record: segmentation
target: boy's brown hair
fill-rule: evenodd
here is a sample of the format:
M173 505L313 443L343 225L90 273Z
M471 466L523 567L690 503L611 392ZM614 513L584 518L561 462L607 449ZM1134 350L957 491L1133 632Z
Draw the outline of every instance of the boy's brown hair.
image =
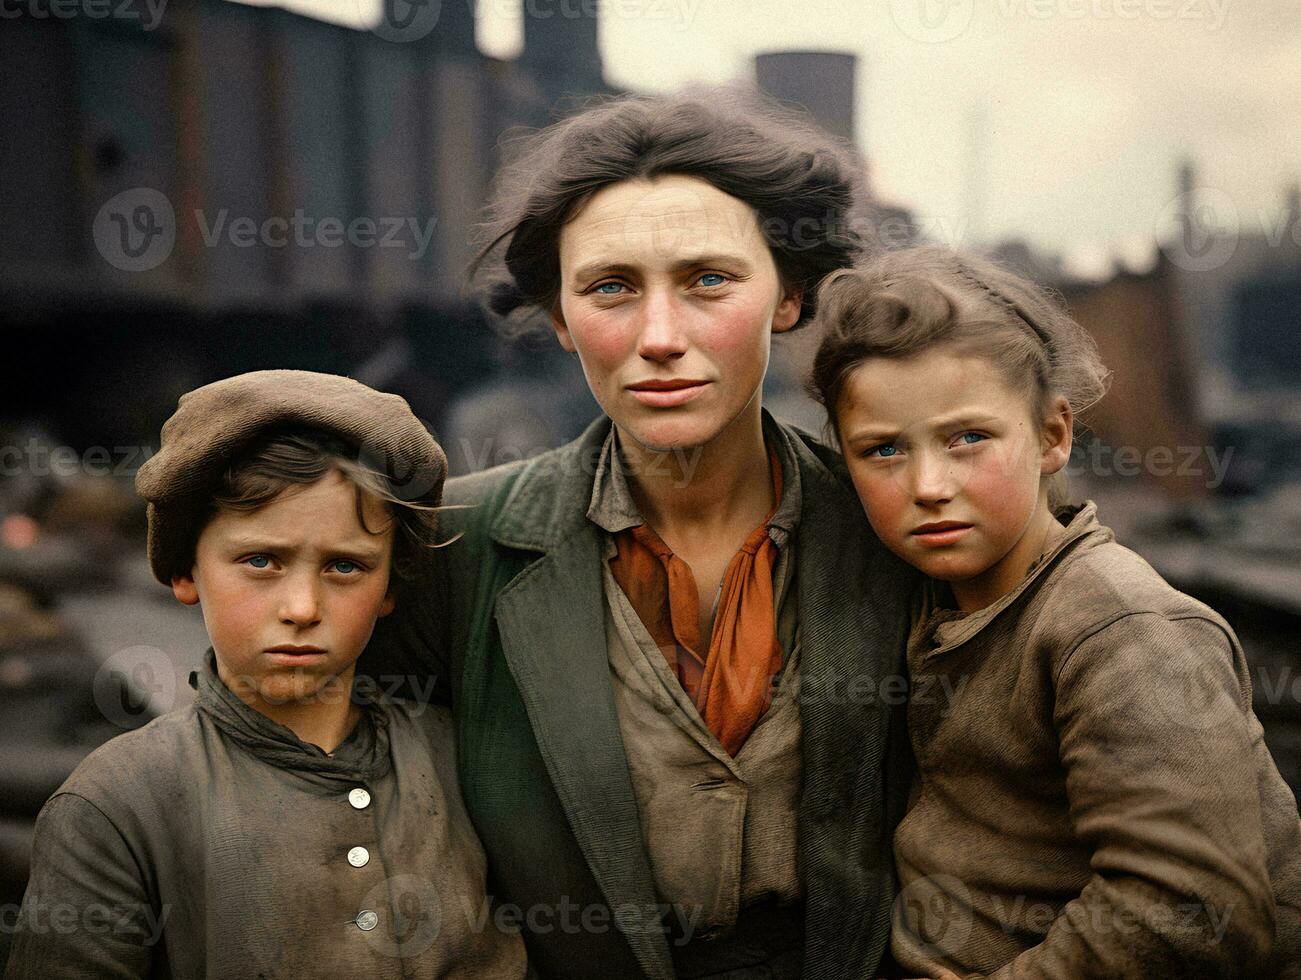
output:
M217 381L182 395L175 413L163 424L160 448L136 473L136 490L148 503L148 557L156 579L165 584L191 571L197 537L217 508L256 509L291 486L308 484L337 469L357 487L360 519L363 492L384 500L397 523L393 567L399 582L415 569L432 540L447 467L445 454L402 397L377 391L346 376L281 369L251 372Z
M208 520L221 510L254 511L293 487L311 485L334 471L354 485L358 523L370 534L383 534L388 527L367 527L364 506L366 494L384 503L391 517L394 531L390 583L391 591L418 574L426 550L436 546L437 513L441 508L402 499L386 475L359 462L357 450L339 437L321 430L303 429L269 433L232 460L213 488L208 505L195 526L189 555Z

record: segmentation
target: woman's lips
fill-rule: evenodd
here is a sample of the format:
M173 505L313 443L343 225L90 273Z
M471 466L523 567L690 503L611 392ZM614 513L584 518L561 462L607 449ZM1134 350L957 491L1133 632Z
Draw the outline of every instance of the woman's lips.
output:
M911 536L923 546L932 547L944 546L954 543L963 537L972 529L972 525L965 525L953 523L940 525L933 528L922 527L912 532Z
M678 406L687 403L701 393L711 382L703 381L690 381L686 382L649 382L629 387L630 393L641 403L650 407L662 408Z

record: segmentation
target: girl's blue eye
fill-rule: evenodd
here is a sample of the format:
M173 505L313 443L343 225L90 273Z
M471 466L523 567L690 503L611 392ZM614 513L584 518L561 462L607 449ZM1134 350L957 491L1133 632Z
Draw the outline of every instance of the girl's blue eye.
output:
M714 273L706 273L700 277L699 282L701 285L709 287L721 285L726 281L726 277L720 274Z
M339 560L334 563L335 570L345 574L349 574L358 570L359 566L354 562L346 560Z
M896 454L898 450L891 444L883 444L870 450L864 455L869 456L875 455L881 458L889 458Z
M264 555L254 555L245 560L252 567L259 569L264 569L268 567L270 559Z

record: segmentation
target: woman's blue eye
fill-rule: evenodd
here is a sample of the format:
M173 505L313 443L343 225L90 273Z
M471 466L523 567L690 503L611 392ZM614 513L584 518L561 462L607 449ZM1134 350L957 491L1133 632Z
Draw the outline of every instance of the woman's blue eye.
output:
M885 444L875 447L868 451L865 455L869 456L876 455L882 458L887 458L891 457L897 453L897 448L890 444Z
M960 438L962 439L964 443L970 445L988 438L982 434L974 432L967 432L962 434Z
M270 560L268 556L262 555L255 555L245 560L252 567L260 569L268 568Z
M346 574L352 573L360 567L354 562L346 560L339 560L334 563L335 570Z
M706 273L701 276L699 280L700 284L706 286L717 286L722 284L726 281L726 277L720 274L714 273Z

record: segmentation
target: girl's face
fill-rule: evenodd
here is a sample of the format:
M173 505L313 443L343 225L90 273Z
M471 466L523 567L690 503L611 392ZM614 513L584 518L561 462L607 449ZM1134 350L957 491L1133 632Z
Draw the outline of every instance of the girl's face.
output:
M705 181L683 176L621 182L599 190L563 229L560 238L561 292L552 323L562 347L578 354L594 397L620 430L648 449L705 446L747 410L757 413L759 392L768 363L771 333L791 328L799 317L801 294L784 292L772 256L749 206Z
M874 531L892 551L931 577L949 582L962 608L981 608L1017 585L1054 520L1048 510L1044 477L1060 470L1069 458L1071 440L1070 410L1065 398L1058 399L1048 420L1037 419L1031 395L1013 388L992 360L939 347L905 359L873 359L860 364L848 375L836 408L842 447L851 476Z

